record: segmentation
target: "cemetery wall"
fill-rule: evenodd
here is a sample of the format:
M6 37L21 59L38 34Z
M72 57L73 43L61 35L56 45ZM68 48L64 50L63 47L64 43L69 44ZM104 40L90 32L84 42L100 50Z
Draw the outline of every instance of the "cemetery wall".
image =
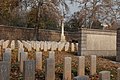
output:
M9 40L28 40L33 36L32 32L33 34L33 30L31 29L20 28L12 27L1 25L0 28L0 39ZM28 35L29 35L29 36L28 37Z
M23 28L19 27L15 28L17 27L12 27L8 26L0 25L0 39L3 39L8 40L6 39L13 40L33 40L34 38L34 29L32 28ZM59 41L60 40L61 32L59 31L52 30L48 30L40 29L39 32L39 38L38 36L39 40L48 41ZM76 39L77 41L79 37L78 33L74 32L76 33L72 32L72 33L65 32L65 34L67 41L71 41Z
M84 29L80 32L82 32L82 38L81 36L82 40L81 38L81 44L83 47L81 49L81 55L89 55L93 54L101 56L116 56L116 31L102 30L96 30L92 29L94 30L90 29L92 30Z

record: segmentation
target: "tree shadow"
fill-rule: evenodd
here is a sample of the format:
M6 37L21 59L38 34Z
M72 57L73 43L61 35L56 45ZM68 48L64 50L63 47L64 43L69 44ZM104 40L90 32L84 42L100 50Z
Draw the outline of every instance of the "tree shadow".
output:
M116 56L103 56L105 57L101 57L112 61L116 61Z

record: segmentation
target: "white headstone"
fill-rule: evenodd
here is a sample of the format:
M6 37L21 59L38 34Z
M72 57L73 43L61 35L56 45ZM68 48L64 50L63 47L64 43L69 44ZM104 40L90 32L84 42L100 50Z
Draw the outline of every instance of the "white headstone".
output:
M44 43L45 42L41 41L41 45L39 46L41 46L41 50L45 49L44 48Z
M75 51L75 47L74 43L71 43L71 51L74 52Z
M85 74L85 57L84 56L80 56L79 58L78 69L78 76L84 76Z
M58 51L62 51L63 50L65 46L65 42L60 42L58 45Z
M55 60L52 58L47 58L45 68L46 66L45 71L45 80L55 80Z
M24 53L24 48L19 48L18 51L18 61L20 61L20 53Z
M68 51L69 49L69 45L70 45L68 41L65 45L65 51Z
M76 43L76 49L78 52L78 43Z
M63 76L63 80L71 80L71 57L65 57L64 64L64 69Z
M47 51L47 42L45 40L44 45L44 51Z
M50 50L51 50L51 42L50 41L46 44L48 44L47 49Z
M15 49L15 41L13 39L11 42L11 48L12 50Z
M42 70L42 52L36 52L36 70Z
M111 80L110 77L110 71L103 71L99 72L99 80Z
M40 50L40 44L36 44L36 51L39 52Z
M90 70L90 74L92 75L96 74L96 55L91 55L91 59Z
M5 51L5 53L3 53L3 61L9 61L7 62L11 63L11 49L10 48L6 48Z
M28 55L28 53L26 52L22 53L20 53L20 72L23 72L23 64L25 60L26 62Z
M49 51L49 58L51 58L55 59L55 52L53 51Z

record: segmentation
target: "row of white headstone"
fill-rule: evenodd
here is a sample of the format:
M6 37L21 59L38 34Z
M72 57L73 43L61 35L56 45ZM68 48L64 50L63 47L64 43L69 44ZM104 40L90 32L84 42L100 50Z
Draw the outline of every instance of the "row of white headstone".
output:
M56 50L60 51L64 50L65 51L71 50L73 53L76 49L77 52L78 48L78 43L71 43L70 45L70 42L62 42L48 41L22 41L21 44L22 42L25 47L26 48L27 48L29 52L30 50L31 52L32 48L36 50L37 51L44 50L42 51L47 51L52 50L52 51Z
M69 50L73 52L78 50L78 43L63 42L49 41L27 41L21 40L23 41L17 40L18 48L24 48L25 47L28 51L32 51L32 49L35 49L37 51L42 51L40 50L47 51L51 51L49 50L55 51L56 50L60 51L64 50L65 51L69 51ZM15 47L16 43L15 45L15 40L9 41L11 40L5 40L7 41L1 40L0 41L0 45L1 45L3 49L8 48L8 47L10 43L10 46L11 50L15 49L16 45Z
M18 48L23 48L23 43L21 41L17 40L18 46Z
M12 50L15 49L15 40L12 40L10 45Z
M8 40L4 41L2 45L4 50L6 48L7 48L10 42L11 41Z
M11 40L5 40L7 41L1 40L0 41L0 47L1 45L3 49L8 48L9 44L10 44L10 47L12 50L15 49L15 40L9 41ZM12 43L10 43L10 42L11 42Z

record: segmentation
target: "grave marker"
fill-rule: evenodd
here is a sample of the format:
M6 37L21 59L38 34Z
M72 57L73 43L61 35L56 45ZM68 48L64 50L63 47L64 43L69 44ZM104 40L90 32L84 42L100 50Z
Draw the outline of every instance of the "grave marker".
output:
M71 51L74 52L75 51L75 47L74 43L71 43Z
M45 40L44 45L44 51L47 51L47 42Z
M71 57L65 57L64 63L64 67L63 80L71 80Z
M60 42L58 45L58 51L62 51L63 50L65 46L65 42Z
M20 53L24 53L24 48L19 48L18 51L18 61L20 61Z
M41 41L41 45L39 46L41 46L41 50L45 49L44 48L44 43L45 42Z
M42 70L42 52L36 52L36 70Z
M10 44L12 50L15 49L15 41L13 39L11 42L11 46Z
M22 52L24 53L20 53L20 71L23 72L23 62L27 60L28 54L27 52Z
M3 49L4 49L8 47L10 41L9 40L5 40L7 41L3 42L3 47L2 45Z
M0 61L0 80L11 80L9 79L10 77L10 66L9 62L5 61Z
M51 58L55 59L55 52L53 51L49 51L49 58Z
M36 50L38 53L40 49L40 45L38 44L36 44Z
M68 51L69 49L69 43L68 41L65 45L65 51Z
M78 69L78 76L84 76L85 74L85 57L84 56L80 56L79 58Z
M24 80L35 80L35 61L24 61L24 69L23 74Z
M5 51L5 53L3 53L3 61L7 61L11 63L11 49L10 48L6 48Z
M77 76L76 78L75 76L73 80L89 80L89 77L87 76Z
M91 55L91 59L90 70L90 74L92 75L96 74L96 55Z
M78 52L78 43L76 43L76 49Z
M51 42L50 41L46 43L48 44L47 49L50 50L51 48Z
M117 80L120 80L120 68L118 68L117 71Z
M110 80L110 71L102 71L100 72L99 73L99 80Z
M55 80L55 60L51 58L47 58L46 63L45 76L45 80Z

